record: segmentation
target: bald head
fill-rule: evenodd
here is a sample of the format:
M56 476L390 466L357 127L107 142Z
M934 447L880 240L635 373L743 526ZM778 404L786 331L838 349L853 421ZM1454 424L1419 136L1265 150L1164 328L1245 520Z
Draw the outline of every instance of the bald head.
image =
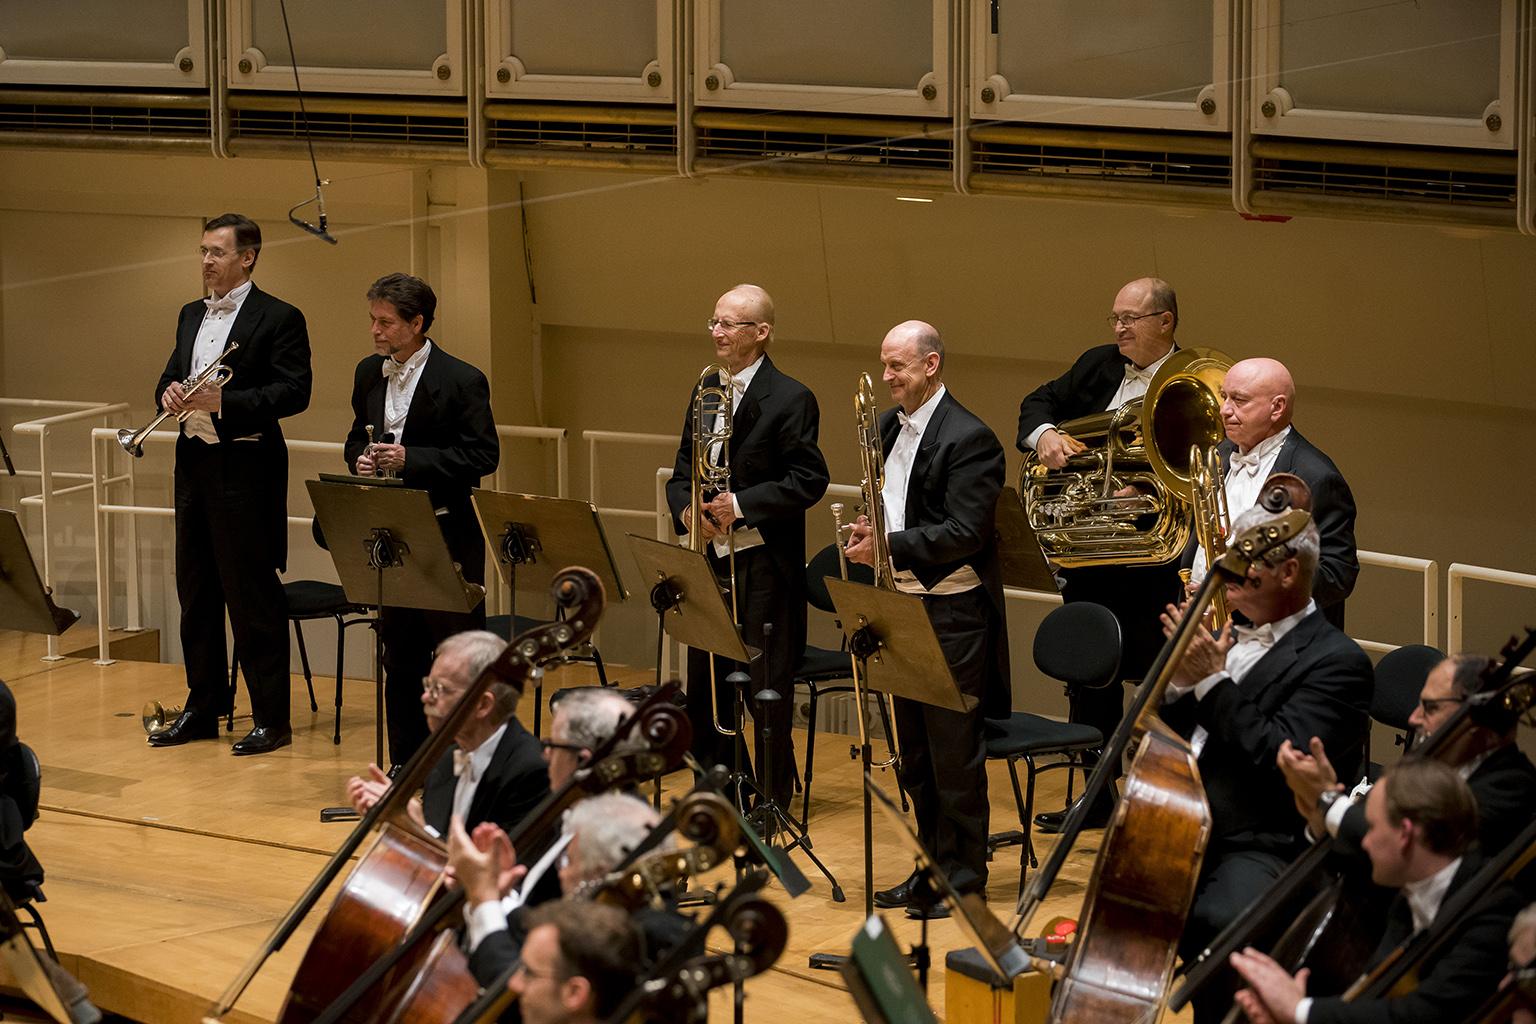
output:
M717 301L710 323L711 338L715 348L717 361L733 373L740 373L762 356L772 336L774 321L774 309L772 299L764 289L750 284L741 284L724 293Z
M1292 423L1295 395L1294 382L1288 369L1279 361L1269 358L1254 358L1240 361L1229 369L1221 388L1223 421L1226 435L1242 452L1247 452L1265 439L1282 431Z
M771 326L774 324L774 304L770 295L762 288L753 284L743 283L731 288L721 299L728 298L739 304L738 308L747 314L746 318Z
M1116 295L1112 309L1115 340L1121 354L1137 367L1145 367L1168 354L1174 344L1174 334L1178 321L1177 299L1172 286L1162 279L1147 277L1128 282Z
M881 345L882 378L889 388L893 399L908 415L915 412L940 388L944 358L944 346L938 331L931 324L917 320L909 320L895 326L886 335Z

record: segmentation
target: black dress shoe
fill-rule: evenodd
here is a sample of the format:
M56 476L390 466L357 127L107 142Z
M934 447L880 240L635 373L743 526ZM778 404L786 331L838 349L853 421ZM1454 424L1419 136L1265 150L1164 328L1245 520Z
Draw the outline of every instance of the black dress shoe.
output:
M156 747L167 747L179 745L195 740L218 738L218 720L189 710L182 712L174 722L164 730L148 737L148 745Z
M1056 834L1061 831L1069 811L1081 805L1081 797L1070 808L1053 812L1044 812L1035 816L1034 821L1036 828L1043 834ZM1089 812L1084 822L1084 828L1103 828L1107 826L1112 816L1115 802L1111 799L1103 798Z
M235 743L232 748L232 753L237 756L268 753L290 744L292 740L291 727L273 728L256 726L243 738Z
M903 881L897 885L888 889L876 891L873 896L873 902L876 907L887 909L903 907L908 905L919 876L914 872Z
M907 906L905 912L907 918L915 920L933 920L950 918L951 914L949 906L941 901L930 905L922 906L914 903Z

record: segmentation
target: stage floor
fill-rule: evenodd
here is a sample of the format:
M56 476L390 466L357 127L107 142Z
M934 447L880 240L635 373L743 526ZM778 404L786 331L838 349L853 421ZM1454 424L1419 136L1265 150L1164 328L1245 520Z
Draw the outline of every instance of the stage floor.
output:
M228 747L250 724L237 718L233 736L163 750L147 747L138 712L147 699L179 704L185 691L181 666L122 661L106 667L78 658L41 663L31 645L0 637L0 674L17 696L20 738L35 749L43 766L42 815L27 836L47 872L42 913L65 966L84 982L101 1008L144 1022L199 1021L348 833L351 825L319 822L319 808L344 802L343 784L375 754L372 681L347 681L340 746L332 744L334 678L316 677L319 713L309 712L302 676L294 676L295 744L272 755L235 759ZM816 853L841 880L848 902L833 903L829 886L802 854L793 855L813 887L793 902L773 887L790 923L789 947L772 972L747 984L747 1021L790 1012L803 1024L857 1019L838 975L807 968L812 951L843 952L862 921L862 804L847 737L819 735L811 828ZM259 973L228 1021L273 1021L314 927L313 918ZM1102 832L1086 833L1037 920L1076 915ZM987 896L995 914L1006 923L1017 898L1018 847L1007 847L993 864ZM934 957L928 1000L942 1018L944 1002L943 954L965 943L953 921L935 921L928 931ZM910 868L878 814L875 821L875 886L898 882ZM994 832L1014 826L1017 816L1005 765L991 764L989 781ZM1066 772L1043 775L1036 798L1041 808L1060 807ZM596 682L590 669L578 666L550 672L545 689ZM918 924L890 911L885 917L903 946L918 939ZM682 772L668 779L667 796L684 790L690 780ZM728 1019L729 1007L717 999L716 1020ZM881 781L894 793L894 780L885 772Z

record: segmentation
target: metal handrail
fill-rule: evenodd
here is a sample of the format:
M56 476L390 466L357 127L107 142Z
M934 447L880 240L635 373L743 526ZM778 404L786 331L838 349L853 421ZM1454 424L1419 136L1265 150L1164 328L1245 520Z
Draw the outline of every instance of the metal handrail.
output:
M1415 572L1421 574L1423 616L1420 642L1431 647L1438 647L1440 618L1438 564L1435 560L1364 550L1359 550L1356 554L1361 565ZM1397 649L1400 645L1355 637L1356 643L1368 652L1385 653Z
M1449 619L1448 624L1447 653L1453 655L1463 653L1463 596L1464 582L1470 580L1532 590L1536 590L1536 574L1522 573L1462 563L1451 563L1447 569Z
M582 437L588 446L589 484L588 488L589 500L604 516L622 516L650 518L653 512L643 509L607 508L602 505L599 495L599 480L598 446L603 443L633 446L660 446L675 449L679 442L678 436L661 434L598 430L583 430ZM665 508L664 491L658 501L658 510ZM658 474L665 472L670 476L671 469L663 467L658 469Z

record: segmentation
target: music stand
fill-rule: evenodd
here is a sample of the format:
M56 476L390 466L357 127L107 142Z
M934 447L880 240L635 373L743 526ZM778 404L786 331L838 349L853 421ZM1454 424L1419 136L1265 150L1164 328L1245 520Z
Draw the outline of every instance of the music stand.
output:
M54 605L50 588L46 587L40 577L16 512L0 509L0 619L9 629L56 636L61 634L80 618L77 612ZM106 658L106 651L98 656Z
M35 1005L60 1024L94 1024L102 1019L101 1013L91 1002L84 986L54 961L40 956L26 935L16 913L15 905L8 895L0 890L0 964L4 965L14 982Z
M864 1020L876 1024L937 1024L937 1018L907 968L906 960L881 916L868 917L853 939L848 956L839 969Z
M1006 587L1056 594L1060 589L1016 490L1009 485L1000 490L995 513L995 525L998 541L998 551L1002 583Z
M330 479L305 481L314 509L348 602L381 610L384 606L465 613L483 599L484 588L466 581L452 559L426 491L384 482L384 478L333 475ZM375 621L376 763L384 764L383 637Z
M472 500L480 527L509 597L510 635L516 635L518 566L542 565L547 572L535 575L531 581L547 591L547 577L570 565L589 566L600 578L612 604L628 597L595 504L582 500L478 489L472 490ZM542 700L542 678L535 684L534 735L540 735Z

